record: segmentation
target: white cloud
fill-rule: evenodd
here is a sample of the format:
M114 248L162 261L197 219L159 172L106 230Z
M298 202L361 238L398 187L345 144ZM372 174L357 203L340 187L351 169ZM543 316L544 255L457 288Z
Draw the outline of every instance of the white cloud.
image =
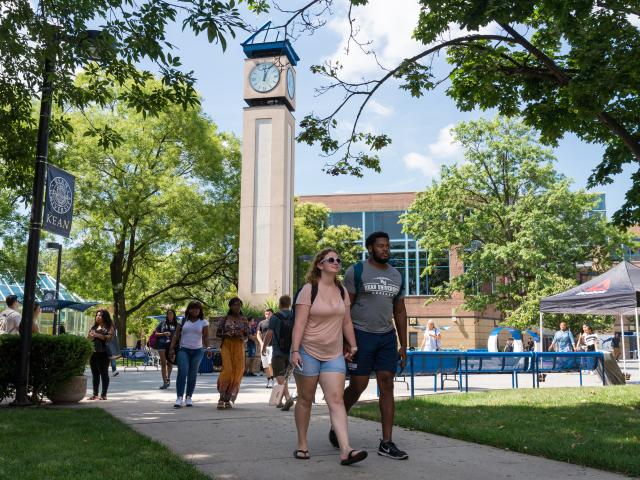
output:
M434 160L432 157L427 156L414 152L410 152L403 157L403 161L406 167L411 170L419 170L425 177L432 178L436 177L439 173L440 167Z
M422 47L420 43L411 38L412 31L415 27L419 12L419 3L415 0L372 0L367 6L360 8L354 8L352 12L357 30L357 37L360 42L372 42L368 45L364 45L364 50L374 50L381 64L388 67L392 66L408 56L414 55L420 51ZM341 36L340 42L335 52L328 59L340 61L343 67L341 74L344 78L352 80L361 78L365 74L379 70L374 57L363 52L361 48L353 42L349 43L350 27L345 8L329 22L329 27ZM398 1L402 2L402 8L398 7ZM348 57L346 54L347 46L349 50Z
M382 104L374 100L370 100L367 104L368 109L377 116L384 117L391 115L393 112L393 108Z
M433 156L446 159L451 159L455 161L463 159L463 152L460 144L455 143L452 131L455 125L451 124L443 128L439 131L438 138L435 143L428 145L428 151Z
M403 161L407 169L420 171L426 178L434 178L438 176L442 165L450 165L455 163L464 161L463 151L459 144L454 143L452 132L453 125L448 125L439 131L437 139L434 143L427 145L427 155L416 152L410 152L403 157Z
M328 23L329 28L339 34L341 39L335 52L324 60L338 61L342 65L341 78L350 81L356 81L374 72L379 72L380 68L373 55L368 55L363 51L375 50L379 63L386 68L392 68L405 58L411 57L429 48L411 37L417 25L420 9L419 0L370 0L366 6L353 8L352 15L354 19L354 33L359 42L364 44L363 49L353 41L349 42L351 27L347 18L347 2L343 0L337 3L335 18ZM445 35L446 39L471 33L452 24L449 32ZM479 33L486 34L496 33L500 30L496 23L492 23L480 29Z

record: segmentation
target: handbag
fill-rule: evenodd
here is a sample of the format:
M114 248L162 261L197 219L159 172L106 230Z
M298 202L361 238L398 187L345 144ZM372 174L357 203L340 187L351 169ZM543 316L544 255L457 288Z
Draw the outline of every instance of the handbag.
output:
M114 331L114 333L110 341L106 345L106 349L109 359L116 359L122 357L118 339L117 332Z
M279 405L282 399L285 387L288 383L290 377L293 371L293 366L289 365L286 370L284 377L285 379L282 385L277 383L273 386L269 401L269 406L275 406Z
M149 340L149 345L152 349L156 349L157 348L158 340L158 336L156 331L155 331L150 335Z

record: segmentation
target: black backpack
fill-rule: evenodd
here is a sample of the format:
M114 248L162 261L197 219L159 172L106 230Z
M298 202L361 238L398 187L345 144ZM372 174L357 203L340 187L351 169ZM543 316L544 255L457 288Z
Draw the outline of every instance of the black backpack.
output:
M288 318L285 319L279 312L275 314L281 320L279 332L279 349L284 353L289 354L291 348L293 327L295 323L295 308L299 294L303 287L301 287L294 296L292 304L292 315ZM318 287L317 283L311 283L311 306L318 294ZM342 299L344 300L345 296L344 286L338 285Z

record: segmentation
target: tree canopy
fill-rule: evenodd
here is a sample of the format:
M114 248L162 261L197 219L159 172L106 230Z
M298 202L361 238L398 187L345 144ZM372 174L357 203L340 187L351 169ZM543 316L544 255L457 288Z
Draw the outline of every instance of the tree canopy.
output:
M386 134L360 131L358 125L365 106L384 84L395 81L414 97L420 97L442 84L460 110L497 109L501 115L522 117L524 123L541 131L541 142L553 146L567 133L573 133L586 142L606 146L604 156L589 178L590 186L610 183L626 164L637 165L640 160L640 31L638 27L640 8L637 2L617 0L499 0L417 0L421 8L412 37L425 46L423 51L381 71L380 77L349 81L341 79L341 64L329 63L312 67L312 71L324 77L328 83L319 88L319 93L341 91L345 95L325 113L310 113L302 119L299 140L311 144L319 144L326 155L336 155L338 161L325 167L330 174L361 174L364 167L380 171L378 153L392 141ZM300 31L312 31L323 26L332 11L332 0L314 0L295 10L286 12L290 17L289 26ZM640 168L637 169L623 206L614 216L615 221L626 226L640 222ZM367 8L369 0L350 0L347 19L351 25L351 45L375 56L375 46L358 36L358 10ZM337 136L338 118L355 108L355 121L350 118L351 133L342 139ZM435 57L444 53L449 66L444 75L439 75L440 64Z
M249 28L240 15L238 6L243 0L213 1L183 0L145 0L138 2L127 0L41 0L37 2L26 0L4 0L0 17L0 63L2 70L0 77L0 158L0 187L6 187L25 200L30 196L31 174L34 155L37 121L33 114L32 103L40 94L45 58L55 64L53 77L54 99L58 105L79 108L95 102L103 106L111 102L110 95L116 85L123 104L142 114L155 114L170 104L180 105L184 108L193 107L199 102L194 86L194 72L185 70L168 33L171 24L176 23L196 34L206 34L209 42L218 44L225 50L229 37L235 37L236 31ZM106 144L119 140L118 132L105 125L100 129L86 130ZM52 118L51 132L54 142L71 126L63 114ZM153 73L139 68L143 65L153 65L161 79L152 89L144 88ZM268 8L265 0L246 0L248 7L258 13ZM74 83L75 74L81 67L85 69L86 81L81 84ZM100 34L91 43L89 29L100 29Z
M296 199L294 215L294 246L296 283L297 287L302 287L304 275L312 257L320 250L326 248L336 249L342 260L343 269L359 260L362 250L362 232L358 229L353 228L346 225L328 226L328 216L330 211L325 205L317 203L301 203Z
M72 128L65 141L58 144L52 157L54 162L73 173L77 179L74 229L70 248L74 267L66 272L68 286L87 297L113 301L118 329L126 331L126 316L147 312L161 303L178 303L199 293L210 298L208 294L223 293L236 278L239 195L239 142L234 138L217 132L215 125L196 107L169 106L155 116L146 118L121 100L115 92L111 103L104 107L96 105L67 113ZM102 129L106 125L117 131L122 140L114 145L103 146L98 138L87 134L91 129ZM151 91L157 87L157 81L150 81L143 87Z
M536 133L521 123L511 119L496 118L462 123L453 129L454 139L462 145L465 156L464 164L441 168L441 178L420 194L402 219L404 227L428 253L431 266L444 251L455 250L464 267L464 272L436 290L437 298L447 297L456 292L464 292L465 308L482 311L493 305L502 313L505 324L524 328L536 324L540 297L558 293L576 284L579 265L600 270L607 268L614 257L622 254L622 244L630 240L619 229L608 224L606 219L590 213L598 201L598 196L581 191L570 191L570 181L554 171L552 154L539 143Z

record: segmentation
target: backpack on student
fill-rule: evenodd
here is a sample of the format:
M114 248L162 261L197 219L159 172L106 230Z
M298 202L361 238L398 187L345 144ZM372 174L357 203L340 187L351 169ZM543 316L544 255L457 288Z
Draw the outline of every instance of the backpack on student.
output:
M361 261L354 264L354 274L355 296L357 297L361 290L362 286L362 277L364 265L364 262ZM401 273L401 283L400 288L397 294L393 298L394 305L403 293L404 289L404 277ZM351 306L355 305L355 300Z
M280 319L279 340L279 347L280 351L286 354L289 354L291 348L293 327L295 323L295 308L298 297L303 287L301 287L294 295L292 306L292 314L288 319L278 313L274 314ZM318 287L317 283L311 283L311 305L313 305L318 293ZM342 299L344 300L345 296L344 286L338 285Z

